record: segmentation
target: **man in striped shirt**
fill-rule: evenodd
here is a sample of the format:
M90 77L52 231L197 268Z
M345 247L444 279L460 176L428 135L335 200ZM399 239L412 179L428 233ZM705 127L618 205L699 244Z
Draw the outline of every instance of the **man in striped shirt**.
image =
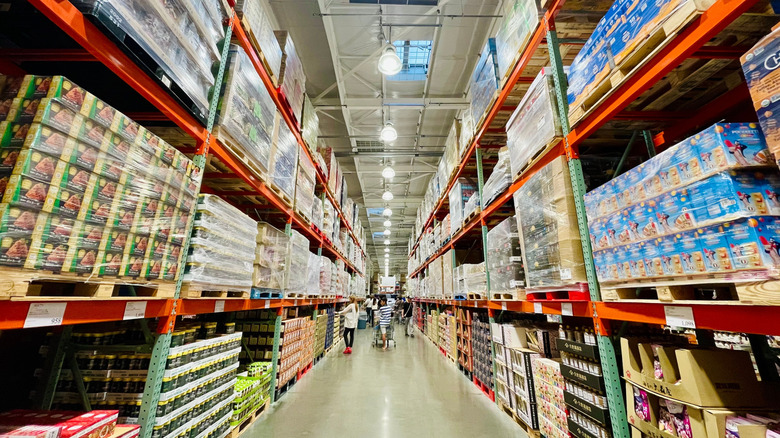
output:
M383 350L387 350L387 340L386 336L387 332L387 328L390 326L392 318L392 307L387 303L386 299L383 298L380 303L381 306L379 310L379 325L382 336L383 344Z

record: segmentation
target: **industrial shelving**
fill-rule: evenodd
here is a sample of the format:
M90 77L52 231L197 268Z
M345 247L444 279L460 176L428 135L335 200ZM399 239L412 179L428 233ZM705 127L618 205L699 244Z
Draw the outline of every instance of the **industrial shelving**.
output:
M306 236L318 254L341 260L352 275L364 276L324 235L288 206L224 145L210 134L214 124L219 92L211 98L209 115L205 126L192 115L153 78L69 1L31 0L30 4L75 42L82 49L23 49L5 50L0 53L0 73L19 75L28 73L17 64L28 61L85 63L97 61L158 111L128 114L141 122L171 121L183 131L195 147L180 146L181 151L193 156L193 162L204 171L208 156L216 158L232 172L215 175L205 171L200 192L228 196L238 196L230 192L221 192L208 185L214 177L242 180L251 190L240 195L263 197L270 204L269 208L285 217L287 233L294 227ZM32 308L57 307L51 319L42 322L39 317L34 326L60 326L50 348L61 353L68 344L73 325L141 318L159 318L159 323L151 346L152 358L144 390L139 421L144 438L150 437L174 324L178 315L192 315L264 309L277 309L273 373L275 377L282 315L285 309L303 306L314 306L315 318L318 306L331 307L345 301L339 297L326 299L309 299L179 298L181 279L177 282L173 298L133 297L92 298L70 297L21 297L0 301L0 330L19 329L31 326L27 320ZM221 83L227 60L229 42L238 43L248 54L282 117L294 134L303 153L316 169L317 187L332 205L339 219L364 258L366 254L352 228L328 187L325 173L313 158L301 135L299 125L286 101L274 84L231 7L224 22L226 31L216 83ZM41 405L44 409L51 405L56 380L65 354L57 354L50 367Z
M515 109L505 105L519 84L529 79L521 76L533 57L539 62L539 52L549 57L546 62L553 70L563 132L561 140L548 148L495 200L463 225L461 230L410 273L410 278L423 274L430 263L460 243L462 248L482 234L483 248L487 248L488 221L504 214L502 208L532 175L555 158L565 155L569 163L590 295L590 301L553 300L549 301L532 301L417 299L425 308L447 306L487 309L491 318L503 311L593 318L604 376L613 436L623 438L632 436L626 418L626 408L612 335L611 323L632 322L660 325L667 325L666 310L669 305L689 307L696 328L780 336L780 325L774 317L778 307L719 301L715 303L703 302L664 303L655 301L603 301L595 274L583 199L586 189L579 149L610 121L650 120L662 124L662 132L653 135L647 128L642 133L651 157L657 149L668 146L706 124L715 122L749 98L744 81L713 99L693 115L662 111L629 111L627 107L688 59L735 60L748 49L743 47L705 45L759 2L755 0L718 0L686 26L668 37L665 46L648 54L649 58L572 127L570 127L561 49L564 45L580 45L585 42L558 37L555 20L566 3L562 0L547 2L546 11L514 67L497 93L497 97L477 129L469 147L422 227L410 247L410 260L418 250L424 232L446 214L447 196L458 177L475 164L480 200L483 186L483 153L492 146L481 146L482 139L490 132L499 130L489 127L500 111ZM490 295L490 279L488 274L487 287Z

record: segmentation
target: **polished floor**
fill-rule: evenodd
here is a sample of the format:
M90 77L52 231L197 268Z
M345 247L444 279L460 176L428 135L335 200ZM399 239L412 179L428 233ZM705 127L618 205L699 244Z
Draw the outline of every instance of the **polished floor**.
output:
M343 437L348 438L425 437L526 437L525 433L459 372L456 366L445 359L434 345L418 332L416 338L407 338L397 329L398 346L385 352L378 348L371 348L372 334L370 330L358 330L352 355L342 355L341 350L332 353L318 364L242 436L248 438L273 437Z

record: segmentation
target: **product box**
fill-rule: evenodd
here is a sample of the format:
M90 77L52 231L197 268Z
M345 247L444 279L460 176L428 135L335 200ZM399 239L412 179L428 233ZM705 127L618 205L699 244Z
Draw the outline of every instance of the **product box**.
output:
M0 437L5 438L60 438L61 428L60 426L51 426L31 425L29 426L23 426L0 433Z
M683 144L688 144L698 149L704 174L735 168L757 166L765 166L771 164L772 160L763 134L755 123L720 123L712 126L686 140Z
M0 204L0 236L19 234L31 234L35 229L40 216L46 215L36 210L29 210L7 204Z
M15 148L11 149L0 149L0 172L10 175L14 167L19 154L20 150L19 148Z
M56 99L42 99L39 104L33 121L58 130L70 137L77 138L84 122L84 118L79 114Z
M73 157L74 153L77 149L77 141L67 136L59 131L40 124L33 124L30 128L26 136L22 138L23 144L19 144L26 149L36 150L69 162L73 163L75 158ZM0 126L0 131L2 130L2 126Z
M23 266L27 258L32 242L32 235L6 235L0 238L0 265L21 267Z
M19 154L15 165L12 174L30 178L54 186L58 186L67 170L67 163L56 158L34 150L22 149Z
M82 247L70 246L64 261L62 269L63 272L69 272L81 274L92 274L94 270L98 251L97 249L91 249Z
M98 249L102 240L104 228L102 226L90 223L86 223L81 221L75 221L72 230L69 242L69 246L74 247L79 247L87 249Z
M670 235L656 239L656 245L660 254L661 264L664 276L679 276L683 274L683 269L682 262L675 236L674 235Z
M761 172L732 172L718 173L706 179L693 184L690 188L691 196L695 203L694 207L696 217L700 223L708 223L726 221L732 219L754 215L769 214L769 209L764 194L768 182Z
M8 183L1 203L10 204L25 208L46 211L51 211L51 204L57 198L57 186L46 182L42 182L25 175L10 175ZM59 174L60 180L63 175ZM47 201L52 201L48 204Z
M704 258L704 264L705 268L708 273L722 273L734 271L735 266L727 237L726 230L723 225L716 225L697 230L697 233Z
M42 98L15 98L10 101L10 105L6 110L6 114L3 118L4 121L14 124L29 124L34 120Z
M780 152L780 124L777 119L780 114L780 100L778 96L779 91L777 78L780 72L777 68L778 51L780 51L780 28L775 28L772 32L763 38L740 58L743 71L761 127L770 151L777 157Z
M69 249L68 245L63 243L47 243L35 236L32 241L30 247L30 251L24 266L25 268L57 272L61 271Z
M776 217L758 217L737 220L723 224L736 270L746 270L768 268L776 272L780 265L780 220Z
M678 251L684 274L688 275L699 274L705 272L704 257L695 231L687 231L675 234L675 241Z
M773 387L769 382L759 382L753 369L750 355L747 351L716 349L691 349L678 346L655 344L631 338L621 338L622 361L625 379L642 388L659 394L663 394L670 399L703 407L723 407L766 406Z
M645 266L644 255L644 247L643 242L629 244L626 248L627 256L629 267L629 274L631 278L636 279L648 278L648 273Z

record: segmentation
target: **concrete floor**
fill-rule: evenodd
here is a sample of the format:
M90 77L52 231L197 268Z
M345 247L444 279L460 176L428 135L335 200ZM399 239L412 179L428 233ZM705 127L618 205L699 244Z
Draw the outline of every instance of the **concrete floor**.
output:
M525 433L459 372L456 365L445 359L434 345L418 332L416 338L406 338L400 330L396 330L397 348L386 351L371 347L372 330L358 330L352 355L342 355L343 347L331 353L317 365L264 415L243 434L241 438L280 437L340 437L352 438L417 437L528 437Z

